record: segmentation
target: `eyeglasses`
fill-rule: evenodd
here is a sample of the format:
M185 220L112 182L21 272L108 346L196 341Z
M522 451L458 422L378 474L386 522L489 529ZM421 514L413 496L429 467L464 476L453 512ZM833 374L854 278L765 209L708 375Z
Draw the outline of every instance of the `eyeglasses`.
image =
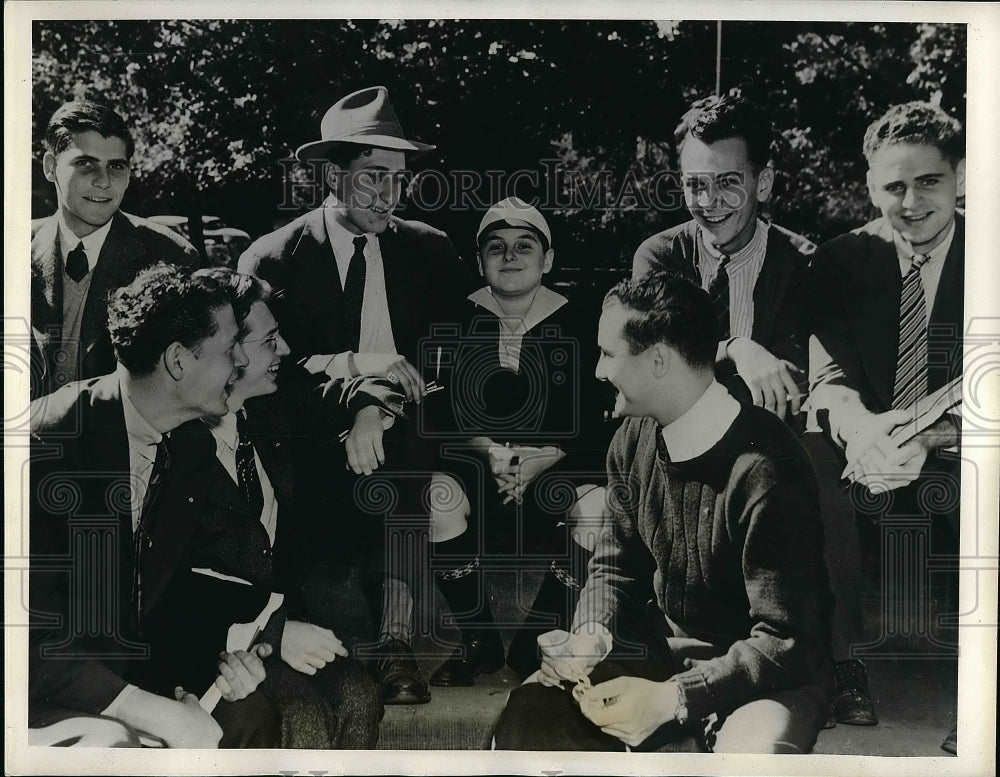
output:
M278 341L281 336L279 331L275 331L267 337L252 340L248 339L244 339L239 342L244 345L259 342L263 342L271 352L276 352L278 345Z

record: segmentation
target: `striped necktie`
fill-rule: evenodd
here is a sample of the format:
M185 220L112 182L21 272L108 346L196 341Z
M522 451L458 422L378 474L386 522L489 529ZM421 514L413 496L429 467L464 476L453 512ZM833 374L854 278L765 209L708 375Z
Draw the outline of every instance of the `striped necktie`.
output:
M720 263L715 276L709 285L707 291L712 301L719 324L720 331L719 340L727 340L730 336L730 299L729 278L727 268L730 259L728 255L722 254L719 259Z
M904 277L900 302L900 319L897 363L892 404L892 409L907 409L927 393L927 318L925 298L919 269L931 258L926 254L917 254L912 257L910 269Z

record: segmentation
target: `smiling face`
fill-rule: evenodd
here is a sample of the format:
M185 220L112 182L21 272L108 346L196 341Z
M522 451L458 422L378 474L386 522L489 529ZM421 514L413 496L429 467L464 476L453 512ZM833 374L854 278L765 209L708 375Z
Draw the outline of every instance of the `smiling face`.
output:
M214 312L216 332L191 349L185 349L185 364L182 389L188 406L198 416L221 416L229 412L230 393L248 360L240 342L241 330L237 325L231 305L225 304Z
M542 283L543 275L551 270L555 251L543 249L543 244L536 233L527 228L500 228L489 231L482 239L479 254L479 270L495 295L510 299L522 297L535 293Z
M390 216L398 204L402 189L402 176L405 170L405 156L403 152L387 149L373 148L350 161L345 169L331 162L326 179L342 205L348 224L356 229L358 233L379 234L388 226Z
M943 241L954 219L957 196L964 195L965 181L965 161L960 161L954 168L935 146L902 143L884 147L875 153L870 160L867 181L872 202L889 222L912 246L917 253L926 253Z
M755 233L758 204L767 200L773 187L774 174L772 168L756 169L749 159L746 142L740 137L722 139L708 144L688 134L681 145L680 163L684 193L687 206L695 220L710 236L711 243L719 250L731 254L747 245Z
M244 336L241 342L248 361L233 388L229 404L231 409L238 409L246 399L273 393L278 389L277 376L282 358L291 352L288 346L280 334L277 322L266 303L258 301L252 305L249 313L243 322Z
M130 180L130 165L125 140L116 136L104 137L95 131L73 132L71 145L57 155L49 151L43 157L43 169L46 179L55 184L59 207L68 227L79 237L85 237L106 224L118 209Z
M649 400L651 390L655 393L656 384L651 367L649 349L637 354L631 353L629 344L623 334L624 326L635 314L615 300L605 306L600 317L598 331L598 344L600 355L595 375L600 380L609 382L616 390L614 412L615 416L641 417L653 414L653 408Z

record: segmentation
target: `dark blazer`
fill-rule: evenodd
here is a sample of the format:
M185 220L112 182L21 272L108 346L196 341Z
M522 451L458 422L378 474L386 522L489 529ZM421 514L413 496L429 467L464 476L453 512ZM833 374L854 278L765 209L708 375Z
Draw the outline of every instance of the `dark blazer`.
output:
M813 260L812 292L810 298L811 330L825 354L811 365L815 410L823 409L822 388L826 386L842 386L855 390L868 410L878 413L891 409L897 360L900 299L902 280L890 224L880 218L852 232L833 239L819 248ZM965 219L956 213L955 234L943 266L933 306L928 319L928 388L931 392L962 373L962 336L964 329L964 281Z
M255 241L239 259L238 271L256 275L284 293L278 309L282 332L296 359L317 354L338 353L351 349L345 339L341 302L343 291L321 208L311 211L282 228ZM429 334L434 321L455 321L456 313L473 287L472 273L461 261L446 234L420 222L403 220L393 217L387 229L378 236L383 261L388 305L396 350L418 367L417 342Z
M129 477L129 450L118 376L113 374L70 384L32 403L30 526L31 625L29 667L29 720L52 708L100 713L127 684L132 668L146 660L149 648L139 636L136 604L132 597L134 556ZM187 459L196 465L199 456Z
M110 292L132 281L139 271L159 261L193 265L199 257L193 246L181 237L163 226L120 211L113 217L111 227L94 270L82 317L80 337L80 380L113 372L116 365L107 328L107 299ZM31 399L41 396L58 388L53 382L51 361L62 337L63 311L63 264L58 245L58 217L54 215L31 223L31 322L33 334L31 354L32 362Z
M753 291L754 313L752 339L778 357L788 360L804 371L807 363L807 327L808 257L813 247L775 224L771 224L764 262ZM697 263L698 223L691 220L685 223L654 235L643 242L635 253L633 261L633 277L637 278L655 270L670 270L690 279L700 286L701 278Z
M152 648L145 685L166 694L178 683L200 695L214 681L219 652L225 649L230 624L255 620L276 587L272 564L272 546L258 514L254 514L239 489L215 455L215 440L205 423L195 419L171 433L171 451L175 458L188 458L207 448L212 451L203 466L180 477L171 477L161 493L151 524L152 548L146 553L144 599L147 612L143 620L144 633ZM291 467L278 440L266 445L257 440L255 445L277 498L279 519L285 515L291 503ZM283 606L271 619L262 638L278 650L287 607ZM192 568L206 568L248 581L248 585L191 572ZM252 412L247 421L255 423Z
M144 553L143 633L153 649L142 684L166 694L178 683L200 694L215 680L219 652L225 649L230 624L254 621L274 590L285 594L284 603L268 622L259 640L270 643L277 655L286 618L306 619L302 593L301 523L308 520L295 498L296 460L300 438L309 433L335 437L359 408L378 402L379 388L350 393L350 404L344 403L340 382L325 382L292 365L281 373L278 393L247 401L246 412L252 441L276 496L278 523L273 547L264 527L216 455L216 442L205 422L195 419L175 429L169 437L173 460L186 464L171 476L159 494L154 512L147 519L153 545ZM205 568L247 581L249 585L192 572L192 568Z

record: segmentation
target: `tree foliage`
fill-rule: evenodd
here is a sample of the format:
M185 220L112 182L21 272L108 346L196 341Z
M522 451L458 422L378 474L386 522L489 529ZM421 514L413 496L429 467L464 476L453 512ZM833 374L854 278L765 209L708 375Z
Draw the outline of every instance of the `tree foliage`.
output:
M662 175L677 163L671 132L689 100L714 90L716 22L436 20L331 21L165 20L36 22L33 32L33 126L39 160L45 123L58 104L76 95L106 99L128 117L136 134L135 177L126 206L140 213L210 211L257 235L295 214L277 210L288 201L289 157L299 144L318 138L321 114L338 98L365 85L385 84L406 132L439 148L418 163L451 176L463 169L482 179L457 206L423 211L415 196L402 212L446 228L466 255L483 207L511 192L490 188L517 170L536 171L537 182L522 176L515 192L548 203L559 263L583 268L625 266L642 238L688 217L673 182ZM966 28L955 25L845 23L725 22L722 27L722 87L735 87L769 107L777 132L773 158L780 177L769 212L784 226L824 240L869 218L860 143L866 125L893 103L926 98L965 119ZM642 200L653 180L659 181L660 206Z

